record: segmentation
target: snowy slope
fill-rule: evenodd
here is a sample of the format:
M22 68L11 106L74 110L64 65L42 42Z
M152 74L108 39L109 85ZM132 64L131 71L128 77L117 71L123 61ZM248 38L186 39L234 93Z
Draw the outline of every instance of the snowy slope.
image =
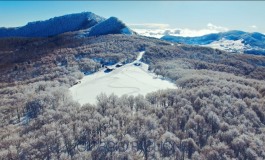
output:
M70 88L70 90L73 96L74 100L78 101L81 104L89 103L96 104L96 96L101 93L105 93L108 95L114 93L119 96L125 94L132 95L136 95L140 94L145 95L148 93L161 89L174 88L178 88L174 84L168 81L159 79L156 75L148 71L148 65L140 62L141 57L143 56L144 52L140 52L138 56L136 61L125 65L114 70L108 73L106 73L102 70L94 74L84 77L81 81L81 83L74 86ZM134 63L141 63L141 66L135 66Z
M246 50L248 50L252 48L248 45L246 45L241 41L243 41L242 39L238 40L234 40L220 39L222 40L212 42L212 43L204 45L200 45L202 46L209 47L216 49L224 50L228 52L235 53L242 53Z
M41 21L31 22L26 25L21 27L11 28L0 28L0 37L14 37L12 36L21 37L44 37L51 36L71 31L75 31L83 29L89 28L105 20L105 18L98 16L93 13L89 12L84 12L80 13L72 14L56 17L43 21Z
M265 35L256 32L252 33L245 32L241 31L235 31L237 30L233 31L223 32L218 33L208 34L203 36L195 37L191 37L171 36L172 35L163 36L161 39L172 42L183 43L185 44L198 45L206 46L220 49L236 53L241 53L256 54L265 55Z
M0 37L45 37L52 36L60 34L67 32L72 32L77 31L78 36L94 36L110 34L124 34L131 35L136 33L127 27L123 22L114 17L108 19L98 16L93 13L89 12L82 12L84 13L71 14L53 18L43 21L31 22L26 25L21 27L11 28L0 28Z
M110 18L92 27L88 34L88 36L96 36L110 34L120 34L118 33L131 34L129 35L133 34L133 31L132 31L121 21L117 18L115 17L110 17Z

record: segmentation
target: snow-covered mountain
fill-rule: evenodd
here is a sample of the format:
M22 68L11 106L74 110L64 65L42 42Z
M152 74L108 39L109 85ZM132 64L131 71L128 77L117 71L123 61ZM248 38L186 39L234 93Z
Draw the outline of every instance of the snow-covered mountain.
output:
M75 31L86 30L85 35L90 36L106 34L120 34L118 33L127 34L133 34L133 32L123 23L116 18L112 17L108 19L106 19L95 14L90 12L83 12L81 13L71 14L52 18L47 20L41 21L31 22L26 25L21 27L9 28L3 28L5 27L0 28L0 37L45 37L52 36L60 34L67 32L71 32ZM125 29L128 32L124 32Z
M241 31L233 30L234 31L223 32L204 35L205 36L191 37L171 36L172 35L163 36L161 39L172 42L189 44L194 45L208 46L209 47L221 49L229 52L238 53L245 53L250 54L265 55L265 35L256 32L252 33L245 32Z
M89 36L93 36L104 35L110 33L117 34L121 33L124 34L128 34L130 35L135 33L129 28L121 21L118 18L114 17L110 17L110 18L100 23L99 23L92 27L88 34Z

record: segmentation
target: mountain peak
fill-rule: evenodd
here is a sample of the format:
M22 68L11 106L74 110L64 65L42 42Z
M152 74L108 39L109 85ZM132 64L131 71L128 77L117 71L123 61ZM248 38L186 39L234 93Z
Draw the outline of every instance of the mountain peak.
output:
M88 35L91 36L95 36L109 34L117 34L121 33L128 34L134 34L134 32L127 27L124 23L117 18L115 17L111 17L101 23L98 24L91 28L91 30Z
M53 36L67 32L70 32L82 30L87 30L92 32L86 35L90 36L108 34L117 34L122 33L124 28L127 28L126 25L115 17L111 17L106 20L106 19L95 14L91 12L84 12L80 13L77 13L65 15L48 19L49 20L30 22L24 26L11 28L3 28L5 27L0 28L0 37L44 37ZM131 31L129 34L133 32L129 28L125 31Z

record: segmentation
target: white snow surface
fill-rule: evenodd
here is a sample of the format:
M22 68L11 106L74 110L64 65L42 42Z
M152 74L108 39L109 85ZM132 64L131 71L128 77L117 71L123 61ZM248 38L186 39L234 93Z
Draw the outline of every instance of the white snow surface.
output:
M144 53L145 52L140 52L136 60L133 62L117 68L114 64L112 67L116 69L108 73L105 73L104 70L99 71L91 75L86 76L82 79L80 83L70 88L71 94L72 92L73 99L77 101L82 105L86 103L95 104L97 103L96 97L101 93L105 93L109 95L113 93L119 96L126 94L135 96L139 94L144 95L148 93L162 89L177 89L176 85L166 80L159 79L155 74L148 71L148 65L140 61ZM141 66L135 66L134 63L141 63Z
M242 43L243 40L242 39L233 41L235 40L220 39L222 40L212 42L212 43L205 45L201 45L204 46L209 47L217 49L223 50L234 53L243 53L245 49L246 50L250 48L250 46L248 45L244 45L246 44Z

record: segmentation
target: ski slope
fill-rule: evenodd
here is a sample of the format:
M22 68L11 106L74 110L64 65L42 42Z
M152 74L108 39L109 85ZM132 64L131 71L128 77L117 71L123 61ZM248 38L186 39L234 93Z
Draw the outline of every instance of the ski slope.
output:
M138 94L145 95L148 93L162 89L177 89L177 87L172 83L168 81L157 78L158 76L148 71L148 65L140 61L144 53L145 52L139 52L137 59L133 62L117 68L109 73L105 73L104 70L99 71L91 75L86 76L82 79L80 83L70 88L71 94L72 92L73 99L77 101L82 105L86 103L96 104L96 97L101 93L105 93L109 95L113 93L119 96L124 94L137 96ZM136 63L142 64L139 66L133 65ZM111 66L115 68L115 65Z

